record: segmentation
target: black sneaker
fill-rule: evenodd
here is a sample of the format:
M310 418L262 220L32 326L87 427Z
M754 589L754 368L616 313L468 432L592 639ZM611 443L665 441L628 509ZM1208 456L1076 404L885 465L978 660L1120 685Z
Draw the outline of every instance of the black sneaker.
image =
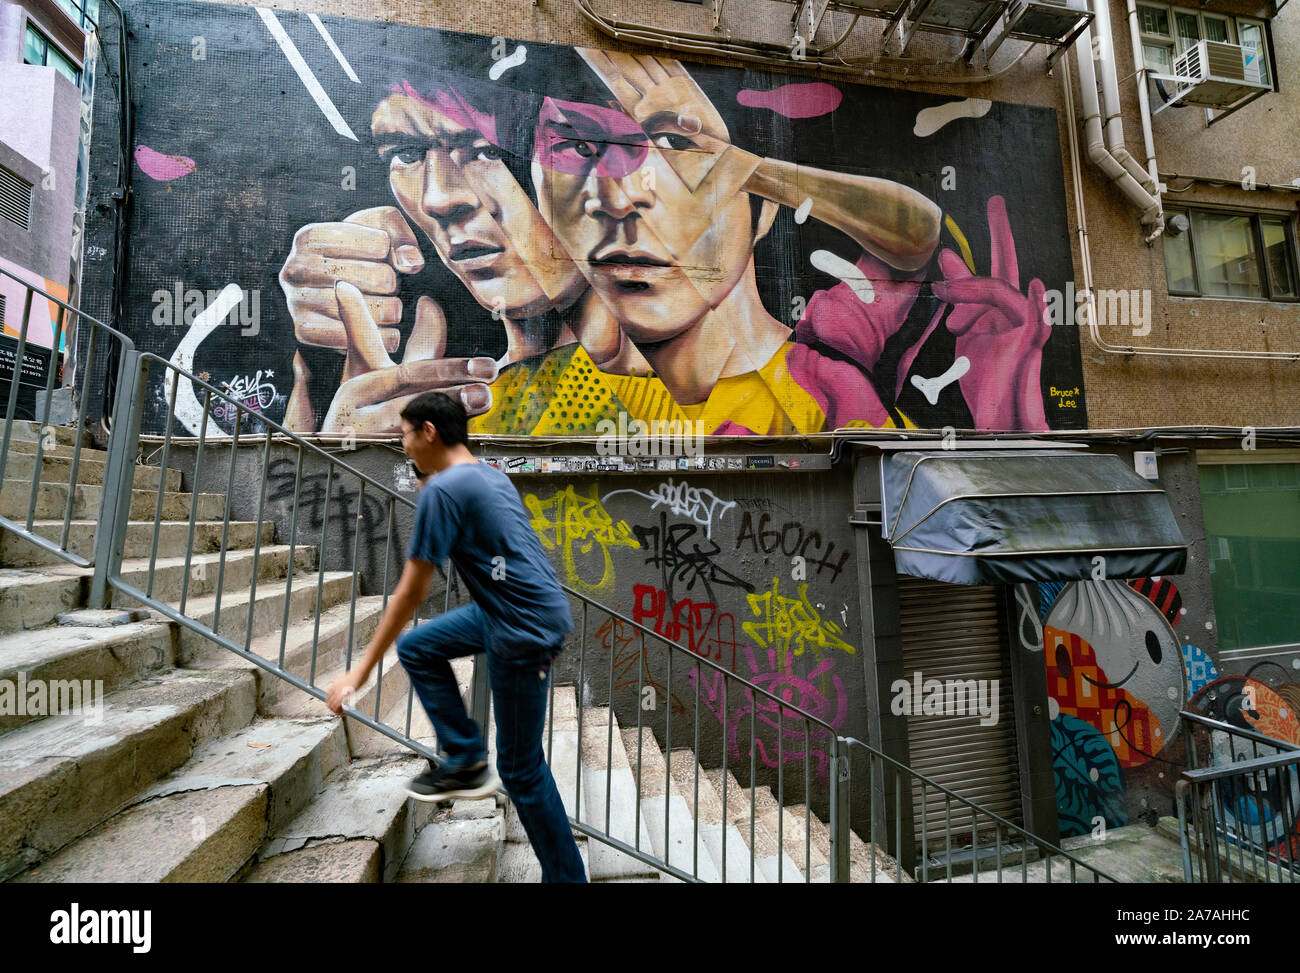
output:
M418 800L429 802L438 802L456 799L480 799L490 796L500 789L500 780L489 764L473 770L449 771L431 762L429 770L411 780L407 788L408 795Z

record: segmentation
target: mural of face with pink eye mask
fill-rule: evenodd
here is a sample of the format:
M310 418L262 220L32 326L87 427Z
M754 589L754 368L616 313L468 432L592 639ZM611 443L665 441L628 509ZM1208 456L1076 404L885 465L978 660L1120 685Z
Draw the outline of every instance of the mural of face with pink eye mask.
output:
M534 145L534 178L543 215L556 235L633 341L654 344L683 334L732 294L753 259L753 225L748 193L737 192L724 199L693 190L682 178L683 165L671 155L700 154L691 134L668 121L643 127L623 112L602 106L547 99L540 115Z

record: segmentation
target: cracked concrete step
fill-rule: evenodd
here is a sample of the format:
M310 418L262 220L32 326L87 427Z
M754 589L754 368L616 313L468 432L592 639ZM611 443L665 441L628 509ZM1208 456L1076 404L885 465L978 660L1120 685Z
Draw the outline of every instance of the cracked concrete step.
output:
M83 452L92 445L92 437L89 429L79 434L77 425L68 426L56 425L44 425L33 420L14 420L10 425L10 446L20 443L34 444L44 437L48 441L52 433L54 444L71 448L80 440L83 446ZM4 422L0 419L0 437L4 436Z
M730 769L725 775L726 789L723 793L723 772L719 768L704 771L717 793L725 797L727 817L740 833L744 842L752 851L756 869L762 872L768 882L804 882L804 876L791 856L778 842L776 835L770 832L757 813L757 807L751 804L749 788L742 787ZM751 817L751 806L754 812Z
M59 458L71 459L77 454L73 443L59 443L51 444L47 443L42 449L42 455ZM11 438L8 455L34 455L37 451L38 443L34 440L23 440ZM108 450L95 448L84 444L80 451L80 461L91 461L106 464L108 456ZM0 426L0 437L4 434Z
M67 563L54 554L9 531L0 531L0 567L32 567ZM158 532L158 557L184 556L189 550L189 525L187 521L161 521ZM150 557L155 532L151 521L128 523L123 556L128 559ZM92 556L98 520L71 520L65 550L88 559ZM221 542L222 521L196 521L193 548L195 554L219 551ZM230 521L227 539L227 551L252 548L258 539L256 524L251 521ZM32 532L57 544L62 540L63 520L34 520ZM275 543L275 525L273 521L263 521L260 539L264 547Z
M350 572L324 572L323 583L318 585L319 573L295 575L289 595L289 618L291 623L314 613L319 591L322 610L344 602L351 596L353 576ZM283 623L287 583L282 579L273 585L259 585L253 603L252 637L278 630ZM250 591L245 589L222 595L218 633L242 646L249 632L247 624ZM177 652L178 664L186 665L203 658L238 658L229 651L190 629L181 627ZM210 628L215 616L215 594L188 598L185 610L186 616ZM171 602L170 607L179 611L179 602ZM0 571L0 585L4 581Z
M584 821L609 836L651 854L653 847L644 819L637 826L637 807L639 800L636 783L623 743L619 724L608 707L585 707L581 726L581 750L583 759ZM657 869L598 840L593 840L589 850L592 880L627 879L657 880L661 874Z
M244 876L244 881L266 881L273 870L278 871L281 880L302 880L283 876L293 873L286 863L276 862L277 857L334 842L347 842L362 839L376 841L382 861L378 871L383 881L393 881L414 840L415 833L433 817L436 805L412 800L404 793L408 781L426 768L426 763L418 757L406 756L372 761L358 761L336 773L305 809L286 825L275 830L259 851L257 864ZM300 858L298 863L305 865L308 859Z
M700 838L708 849L721 878L725 859L725 880L729 883L747 883L751 881L750 854L748 846L737 828L729 821L724 822L722 802L706 771L699 767L693 751L685 749L672 750L671 774L693 816L697 819ZM767 878L763 871L755 867L753 877L754 883L767 883ZM729 799L727 811L731 812ZM698 804L696 798L698 788Z
M179 469L167 469L165 478L161 467L136 464L133 473L133 489L156 491L160 480L165 479L167 492L180 492L182 488L182 475ZM69 483L72 474L73 456L42 452L41 483ZM30 484L35 475L36 453L10 453L4 468L4 477L8 479L25 480ZM83 449L81 456L77 458L77 483L84 485L103 485L107 463L87 456L87 451Z
M328 842L283 853L255 865L241 881L250 883L378 883L381 879L383 856L381 844L373 839L351 839Z
M24 699L21 714L16 704L11 712L0 712L0 734L44 717L56 703L54 698L44 702L47 694L67 701L74 692L83 699L97 688L101 693L108 693L146 676L172 667L175 653L173 626L169 623L142 621L106 628L60 625L38 630L0 636L0 683L7 682L18 688L20 677L28 687L40 683L39 712Z
M496 881L498 864L505 844L504 816L490 799L483 801L456 801L450 809L440 812L420 831L402 863L395 880L404 883L488 883ZM481 813L482 808L490 808L490 813Z
M186 492L163 492L162 520L188 520L192 505L197 504L196 520L224 519L227 497L222 494L194 494ZM0 516L25 522L31 498L31 480L8 479L8 472L0 490ZM35 516L42 519L63 518L67 513L68 483L41 483L37 490ZM79 519L99 516L103 486L77 484L73 493L71 517ZM153 522L157 509L157 491L135 489L131 491L129 519Z
M536 884L541 882L541 867L527 840L521 842L508 840L501 849L494 881L499 884ZM590 854L591 848L600 843L587 840L584 835L576 839L580 856L589 881L593 881Z
M128 804L163 775L186 762L200 745L247 725L256 713L255 680L245 672L215 670L201 673L173 671L104 697L102 711L89 717L70 715L48 717L0 736L0 879L45 859Z
M829 881L829 845L809 836L811 832L811 821L816 817L803 805L793 805L782 808L769 786L755 789L754 802L757 815L771 835L783 834L784 850L796 863L803 874L808 875L812 883L825 883Z
M227 881L253 856L269 832L291 821L315 796L327 776L346 762L340 726L331 723L261 720L205 745L183 766L142 793L140 800L19 878L31 882L114 882Z
M638 783L641 796L642 819L649 831L655 854L667 863L708 883L720 882L721 877L705 844L696 834L690 809L668 773L667 761L650 727L642 727L640 740L641 774ZM637 730L633 728L622 731L624 743L633 767L638 746ZM682 881L671 876L662 875L660 881Z
M875 860L874 883L909 883L913 881L907 873L898 868L896 861L882 850L873 850L873 846L859 837L852 829L849 836L850 882L870 884L873 880L872 867L873 855ZM829 826L815 815L810 816L811 831L815 844L826 849L829 863L831 840ZM829 864L826 872L829 880Z
M49 625L59 614L84 605L89 594L93 569L61 564L31 569L0 569L0 631L9 632ZM215 592L219 578L224 592L223 604L248 589L253 572L255 551L226 551L224 572L221 568L221 553L194 554L190 559L188 592L191 598ZM186 573L184 557L159 558L154 563L153 597L162 602L178 602ZM256 557L259 582L282 583L288 564L289 546L273 545L261 549ZM123 560L121 570L123 580L143 590L147 589L149 562L143 559ZM300 546L294 553L295 563L300 570L309 570L316 565L314 548Z

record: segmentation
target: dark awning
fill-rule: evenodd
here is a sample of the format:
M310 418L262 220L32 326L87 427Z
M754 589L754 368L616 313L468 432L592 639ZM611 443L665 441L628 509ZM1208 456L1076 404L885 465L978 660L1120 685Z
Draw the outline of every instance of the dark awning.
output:
M1057 450L940 450L899 452L882 457L883 535L893 545L898 572L918 577L970 585L1097 578L1127 578L1182 573L1188 550L1163 491L1140 477L1117 455Z

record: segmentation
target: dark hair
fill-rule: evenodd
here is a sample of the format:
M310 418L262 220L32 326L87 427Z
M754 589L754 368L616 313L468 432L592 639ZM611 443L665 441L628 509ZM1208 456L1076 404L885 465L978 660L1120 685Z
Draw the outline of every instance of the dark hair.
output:
M467 443L468 415L459 400L441 392L431 391L418 395L401 410L400 417L418 430L426 422L433 423L444 446L451 447Z

